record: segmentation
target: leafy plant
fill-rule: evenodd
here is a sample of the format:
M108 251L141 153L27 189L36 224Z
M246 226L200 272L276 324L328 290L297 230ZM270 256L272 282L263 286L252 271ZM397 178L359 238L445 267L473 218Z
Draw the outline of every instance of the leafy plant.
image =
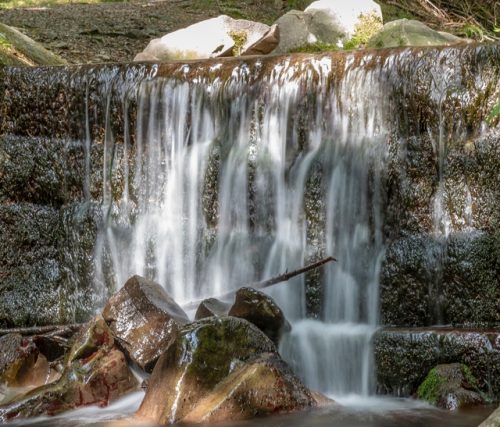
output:
M357 48L365 46L370 38L372 37L382 28L383 24L381 19L376 13L371 13L366 15L361 15L358 22L355 27L355 32L351 39L344 43L344 49L348 50Z

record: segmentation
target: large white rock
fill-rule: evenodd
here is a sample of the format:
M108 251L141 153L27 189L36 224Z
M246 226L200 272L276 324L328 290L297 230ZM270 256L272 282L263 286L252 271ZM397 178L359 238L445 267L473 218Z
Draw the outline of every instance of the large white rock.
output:
M311 33L310 28L312 18L310 14L306 14L304 11L292 10L279 18L274 25L278 26L280 35L279 38L279 43L273 53L287 53L296 48L318 41L315 35Z
M250 54L254 52L269 53L277 46L279 31L264 24L247 20L237 20L225 15L221 16L196 23L186 28L168 34L158 39L153 39L144 50L135 57L135 61L149 60L158 61L171 60L198 59L222 56L233 56L235 47L239 54Z
M329 24L335 33L340 31L344 33L344 39L350 39L355 33L357 24L360 22L360 17L372 15L378 16L382 23L382 14L380 6L372 0L319 0L314 2L305 9L305 12L318 18L312 20L318 22L319 29L311 28L312 32L319 38L326 42L333 43L333 41L326 40L328 36L325 29L328 19L331 20ZM333 40L334 36L330 38Z

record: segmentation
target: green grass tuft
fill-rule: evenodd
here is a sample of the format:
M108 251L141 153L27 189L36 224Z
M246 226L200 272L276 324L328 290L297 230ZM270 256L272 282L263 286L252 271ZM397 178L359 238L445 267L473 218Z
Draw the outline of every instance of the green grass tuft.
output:
M331 44L320 42L316 42L314 43L306 44L291 50L289 53L313 53L324 52L337 51L341 48L333 44Z

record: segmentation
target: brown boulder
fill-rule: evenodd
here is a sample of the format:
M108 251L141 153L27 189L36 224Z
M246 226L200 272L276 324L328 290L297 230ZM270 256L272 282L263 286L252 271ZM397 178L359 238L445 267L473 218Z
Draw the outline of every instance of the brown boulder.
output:
M264 293L252 288L247 287L243 287L236 292L235 301L227 315L245 319L257 326L261 330L277 345L283 333L291 330L290 324L286 319L281 309L272 298Z
M25 378L38 359L39 351L35 344L29 339L19 334L8 334L0 338L0 383L9 386L20 386L25 382Z
M48 344L56 338L50 337L37 336L31 337L24 337L18 334L8 334L0 339L0 404L8 402L34 388L56 381L60 376L57 363L49 357L60 351L57 349L51 352L51 348L55 348L55 344L51 346ZM43 344L40 349L39 343Z
M209 298L202 301L198 307L195 316L195 320L199 320L210 317L214 316L216 317L227 316L231 305L223 302L215 298Z
M252 55L265 55L270 53L278 46L280 38L279 26L275 24L259 39L255 42L249 46L243 49L240 54L241 56Z
M123 353L115 347L111 332L102 318L98 317L82 328L78 334L70 351L66 358L64 371L60 379L53 383L39 387L15 399L0 407L0 422L5 422L17 418L30 417L44 415L53 415L83 406L94 404L105 406L111 401L132 390L137 388L137 381L128 367L126 359Z
M316 400L312 394L293 373L283 360L275 353L261 355L257 358L242 365L216 386L211 393L200 401L196 406L182 421L194 423L239 420L276 414L299 411L316 406Z
M153 371L146 395L136 415L136 418L164 424L174 423L182 419L196 407L200 400L204 398L241 363L263 353L276 353L276 347L259 329L245 320L232 317L211 317L188 325L181 330L176 340L160 358Z
M121 289L110 298L102 312L104 318L120 346L131 360L147 372L151 372L156 362L160 356L175 338L178 328L190 321L182 309L166 292L159 284L139 276L132 276Z

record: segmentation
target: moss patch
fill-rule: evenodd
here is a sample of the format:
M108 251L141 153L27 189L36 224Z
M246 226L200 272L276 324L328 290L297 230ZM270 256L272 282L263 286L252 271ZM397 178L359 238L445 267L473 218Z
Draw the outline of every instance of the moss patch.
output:
M309 53L328 52L335 51L339 50L339 47L333 44L325 43L317 41L317 42L303 45L294 49L289 52L292 53Z
M432 404L436 404L439 396L439 392L440 386L446 382L446 379L438 374L436 368L432 368L422 384L418 387L417 394L418 398L426 401Z

